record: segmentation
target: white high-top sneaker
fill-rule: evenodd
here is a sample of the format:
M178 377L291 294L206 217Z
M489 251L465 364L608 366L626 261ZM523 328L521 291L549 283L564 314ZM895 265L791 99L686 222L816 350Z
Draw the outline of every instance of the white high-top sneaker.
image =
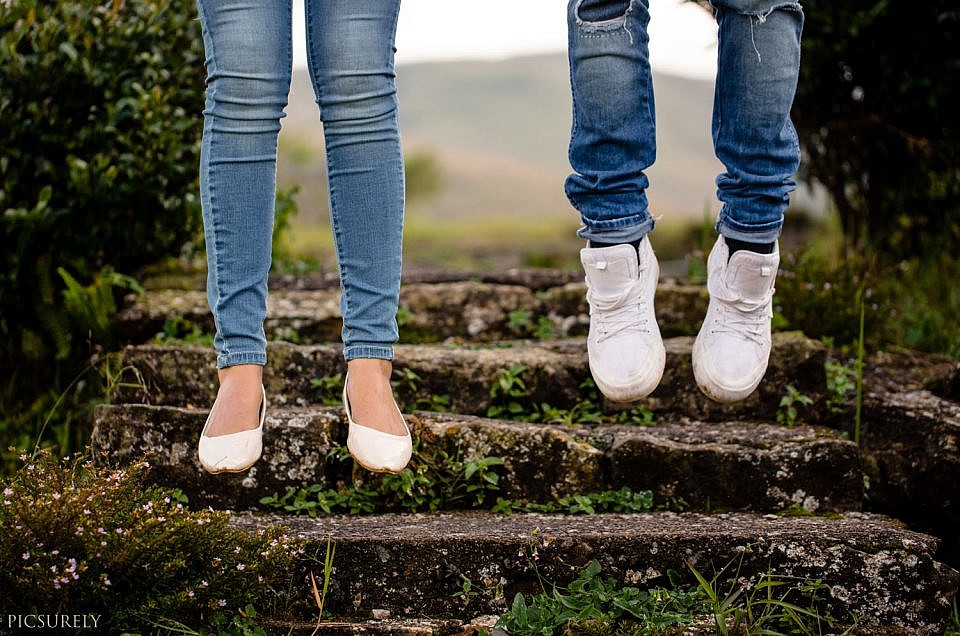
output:
M771 255L739 250L729 257L729 249L722 234L717 240L708 258L708 287L710 298L706 316L693 347L693 369L698 386L711 399L725 403L736 402L749 396L758 386L766 371L771 348L772 299L779 262L779 245Z
M629 244L600 248L583 248L580 254L586 276L587 298L590 309L590 327L587 341L589 365L596 384L605 396L614 402L631 402L645 398L656 388L662 378L665 362L665 351L654 311L654 296L659 274L659 266L648 237L639 244L639 251Z

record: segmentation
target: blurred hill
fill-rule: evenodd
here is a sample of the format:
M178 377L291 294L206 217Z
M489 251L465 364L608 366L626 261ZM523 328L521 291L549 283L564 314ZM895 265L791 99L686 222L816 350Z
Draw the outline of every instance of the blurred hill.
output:
M580 223L563 193L563 181L570 170L567 160L571 111L568 64L564 53L493 62L475 61L419 63L397 67L402 137L406 154L426 153L433 159L440 176L440 190L432 197L408 202L408 225L458 223L472 227L484 220L507 219L556 230L568 236ZM658 160L650 171L651 187L649 193L653 213L664 215L663 224L702 220L706 205L716 213L714 180L721 167L713 155L710 135L713 83L655 73ZM327 223L326 193L323 184L322 136L307 70L298 68L294 73L293 87L281 138L280 184L301 184L299 223ZM814 213L825 204L800 196L794 200Z

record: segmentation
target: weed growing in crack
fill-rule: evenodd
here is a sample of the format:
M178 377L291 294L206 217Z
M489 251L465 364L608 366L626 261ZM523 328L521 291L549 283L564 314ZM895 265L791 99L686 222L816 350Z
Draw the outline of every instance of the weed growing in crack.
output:
M653 497L651 491L634 491L627 487L619 489L595 493L571 495L543 503L505 499L499 496L491 512L510 514L515 512L559 513L570 514L585 514L590 515L604 512L619 513L632 513L648 511L653 508Z
M310 385L316 392L319 403L325 406L342 406L342 395L343 375L339 373L338 374L312 379Z
M856 372L846 364L827 360L825 363L825 369L827 384L827 405L831 412L836 413L840 412L845 404L847 395L856 388L854 377Z
M688 567L695 577L701 590L707 598L708 615L712 620L717 636L747 634L770 634L803 635L837 633L838 621L829 614L822 614L818 607L829 591L829 586L821 581L792 576L778 575L768 572L760 574L756 582L745 586L740 576L741 557L736 572L731 576L727 591L720 590L720 582L731 565L732 561L709 581L689 562ZM842 632L845 636L853 631L855 624Z
M814 401L808 396L801 393L792 385L787 385L787 395L783 396L780 401L777 413L777 423L790 427L796 424L798 417L798 405L803 406L810 406Z
M203 327L178 314L167 319L162 328L153 338L152 344L161 345L193 345L209 347L213 346L214 334L205 332Z

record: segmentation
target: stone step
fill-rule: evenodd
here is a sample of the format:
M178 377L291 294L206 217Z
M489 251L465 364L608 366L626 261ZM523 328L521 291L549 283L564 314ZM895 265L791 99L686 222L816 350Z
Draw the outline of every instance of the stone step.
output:
M400 382L397 387L398 401L411 405L434 396L447 396L449 411L486 416L490 407L514 402L530 409L545 403L557 408L569 409L596 394L582 386L590 377L584 339L572 339L549 342L514 342L488 346L428 345L397 345L394 364ZM775 333L768 371L757 391L743 402L722 406L706 397L697 387L692 372L691 354L693 337L666 338L667 366L660 387L642 404L656 414L670 413L697 419L714 421L734 418L773 419L789 384L812 399L815 404L800 411L802 417L815 422L826 388L824 365L826 350L822 344L797 332ZM122 384L137 384L141 387L120 386L114 398L118 402L190 406L208 406L216 396L215 355L210 347L140 345L127 347L124 352ZM318 391L311 381L344 373L345 365L338 345L295 345L273 341L268 347L268 361L263 378L272 404L305 406L322 402L328 392ZM505 372L520 365L525 369L517 374L525 386L518 397L491 396L491 388Z
M547 317L555 336L585 335L589 323L584 284L575 282L538 291L526 286L468 281L438 283L413 283L402 286L400 305L401 342L415 343L436 342L452 338L486 341L532 336L541 317ZM268 314L264 327L269 338L307 343L339 342L341 323L338 289L281 289L271 291L268 297ZM117 333L124 342L145 343L162 331L167 320L182 318L210 333L215 329L204 291L164 289L147 291L143 296L129 295L116 320ZM708 297L705 288L663 283L658 288L656 302L658 321L665 336L694 334L705 314Z
M872 508L911 522L944 538L943 558L954 564L960 564L960 405L925 390L895 392L878 391L869 393L864 398L861 435L864 471L869 479L869 501Z
M272 515L234 514L231 523L250 532L275 523L306 540L305 552L292 577L297 601L293 614L315 619L315 605L311 597L308 572L321 574L328 537L335 543L334 569L325 606L334 616L361 620L388 610L392 618L459 618L502 613L517 592L534 593L541 590L539 579L560 585L568 584L590 560L598 560L603 574L639 588L668 584L667 573L672 570L692 582L690 564L709 579L718 571L723 591L729 579L754 584L760 574L822 581L823 611L852 622L855 615L863 633L880 633L891 627L903 627L902 633L936 635L944 630L959 573L935 560L936 538L906 530L885 517L851 512L835 518L759 516L745 513L707 515L658 512L632 515L609 514L582 516L523 514L453 513L309 518ZM469 579L474 593L467 601L457 594Z
M856 446L832 430L807 426L785 427L753 422L710 423L681 420L648 427L616 425L570 427L507 422L469 416L419 412L407 417L420 443L418 454L428 456L438 449L463 461L490 456L502 457L500 497L545 502L571 495L630 488L635 491L652 490L655 504L683 502L694 509L776 511L796 506L815 512L858 510L862 497L862 480ZM255 507L261 497L315 484L330 488L351 480L352 462L331 459L331 453L346 444L346 421L339 407L279 408L269 410L264 427L264 456L248 473L211 476L203 471L196 458L196 444L207 410L139 405L100 406L96 410L91 452L99 463L125 464L149 455L155 483L182 489L189 496L191 505L233 508Z

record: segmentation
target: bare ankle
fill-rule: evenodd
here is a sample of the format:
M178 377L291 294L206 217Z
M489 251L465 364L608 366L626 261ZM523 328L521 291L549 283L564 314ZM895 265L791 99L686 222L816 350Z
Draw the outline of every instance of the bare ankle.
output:
M241 364L218 369L218 377L221 386L230 383L248 384L249 383L258 384L262 383L262 365L252 364Z

